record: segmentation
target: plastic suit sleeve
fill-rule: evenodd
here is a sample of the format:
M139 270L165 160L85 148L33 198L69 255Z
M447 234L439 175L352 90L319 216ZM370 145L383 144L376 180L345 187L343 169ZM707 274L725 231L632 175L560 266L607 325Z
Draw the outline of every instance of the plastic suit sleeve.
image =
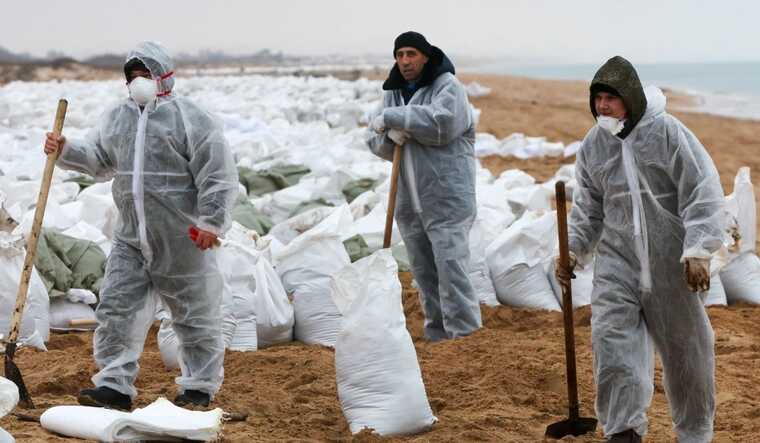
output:
M410 105L386 108L383 112L387 129L399 129L407 131L413 139L426 146L445 146L464 133L472 124L471 111L464 88L453 78L440 86L430 86L439 88L435 93L431 103L424 105Z
M371 129L367 129L367 135L366 142L372 153L381 158L392 162L394 152L395 144L388 136L388 129L380 135ZM370 118L370 121L378 115L379 115L391 104L391 94L386 92L383 99L383 103Z
M376 155L381 158L389 161L393 161L393 156L395 145L393 141L388 137L387 132L382 134L376 134L373 130L368 130L369 136L367 139L367 143L371 151Z
M573 192L573 203L568 228L569 248L577 257L579 262L593 250L601 235L603 228L603 195L597 188L593 182L586 166L582 147L577 154L576 165L576 177L577 185Z
M726 237L723 214L725 201L718 173L708 153L694 135L685 127L678 125L675 142L676 146L671 162L670 175L678 190L679 212L685 229L684 246L681 262L688 257L709 259L712 253L718 250Z
M101 131L98 127L91 130L84 139L67 139L56 164L63 169L73 170L90 175L98 181L106 181L111 179L115 174L116 170L112 159L102 145Z
M238 191L238 179L236 166L230 149L221 129L214 126L210 131L202 135L190 147L191 156L189 165L198 193L197 197L199 216L198 227L216 234L220 235L227 231L231 224L231 213Z

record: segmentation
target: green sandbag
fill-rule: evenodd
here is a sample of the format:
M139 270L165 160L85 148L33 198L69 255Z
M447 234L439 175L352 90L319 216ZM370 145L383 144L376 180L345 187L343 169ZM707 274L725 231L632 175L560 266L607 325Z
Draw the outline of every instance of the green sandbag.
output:
M273 226L271 219L258 211L255 207L246 197L241 195L239 196L235 206L232 211L232 219L249 229L255 230L261 236L266 235Z
M303 176L312 171L304 165L277 165L268 169L256 171L246 167L238 167L239 182L246 187L248 195L259 196L289 187L298 183Z
M334 204L327 201L320 197L319 199L307 201L301 203L290 213L289 218L290 218L314 208L329 206L330 207L334 207Z
M82 175L74 177L64 180L64 182L73 182L78 184L80 188L80 192L90 186L94 185L96 182L94 178L90 176L86 175Z
M35 265L51 297L62 295L72 288L84 288L98 294L105 271L106 256L98 245L90 241L75 238L51 230L43 229L38 245Z
M378 181L368 178L363 178L365 179L354 180L348 183L343 187L342 192L346 199L349 204L357 197L363 193L367 191L372 190L376 187Z
M367 244L363 237L359 234L354 236L347 239L343 242L344 247L349 256L352 263L370 255L371 253Z

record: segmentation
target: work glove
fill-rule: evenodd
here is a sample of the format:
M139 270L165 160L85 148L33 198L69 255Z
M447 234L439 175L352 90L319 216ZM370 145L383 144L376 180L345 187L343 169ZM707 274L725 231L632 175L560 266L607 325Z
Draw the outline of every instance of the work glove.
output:
M209 231L204 230L197 227L198 226L192 226L189 231L190 238L198 249L204 250L212 248L216 246L220 246L221 243L217 235Z
M381 114L375 117L370 124L370 129L371 129L377 133L380 134L384 133L386 128L385 125L384 115L381 112Z
M57 152L60 152L66 140L63 136L56 136L52 133L48 132L46 135L46 138L44 147L44 151L46 155Z
M701 258L687 257L685 260L685 265L684 269L685 273L685 277L688 288L691 292L707 292L710 288L710 259Z
M561 285L566 288L570 286L572 279L577 278L573 272L573 271L577 264L577 257L571 250L569 253L569 267L566 269L561 266L560 261L560 257L558 256L555 257L555 277L560 284Z
M401 130L396 129L392 129L388 131L388 136L396 145L403 146L409 140L410 136L408 132Z

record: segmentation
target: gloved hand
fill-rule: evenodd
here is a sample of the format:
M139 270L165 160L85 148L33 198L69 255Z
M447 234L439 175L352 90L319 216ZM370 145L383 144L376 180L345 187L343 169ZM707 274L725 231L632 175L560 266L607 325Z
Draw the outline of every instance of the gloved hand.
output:
M569 253L569 266L567 269L563 268L560 264L560 257L558 256L555 257L555 277L560 284L564 287L568 287L571 283L571 279L577 278L576 277L573 272L573 271L577 264L577 258L575 254L571 250Z
M53 133L47 132L46 137L44 148L44 151L46 155L56 152L60 152L66 140L65 137L61 136L56 137Z
M204 250L215 247L216 246L220 246L221 244L216 234L199 228L195 226L190 228L189 233L190 237L193 242L199 249Z
M685 260L685 277L687 284L689 290L693 292L707 292L710 288L710 259L701 258L687 257Z
M409 140L410 136L408 132L401 130L396 129L392 129L388 131L388 137L395 143L400 146L402 146Z
M384 133L386 128L385 127L384 115L381 112L381 114L375 117L370 124L370 129L371 129L377 133L380 134Z

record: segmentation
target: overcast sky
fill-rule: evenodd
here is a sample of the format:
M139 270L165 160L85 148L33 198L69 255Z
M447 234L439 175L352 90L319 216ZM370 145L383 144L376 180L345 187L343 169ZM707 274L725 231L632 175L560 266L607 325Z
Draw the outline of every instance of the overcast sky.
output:
M125 52L140 40L158 40L174 52L220 49L235 53L253 52L266 47L292 54L391 54L393 38L401 32L411 29L424 33L431 43L454 55L531 58L553 62L596 63L618 53L638 63L661 62L760 61L760 0L643 0L629 1L597 0L524 0L406 0L309 0L205 0L134 0L130 1L98 0L4 0L0 14L0 45L12 51L44 55L48 50L55 49L77 57L106 52Z

